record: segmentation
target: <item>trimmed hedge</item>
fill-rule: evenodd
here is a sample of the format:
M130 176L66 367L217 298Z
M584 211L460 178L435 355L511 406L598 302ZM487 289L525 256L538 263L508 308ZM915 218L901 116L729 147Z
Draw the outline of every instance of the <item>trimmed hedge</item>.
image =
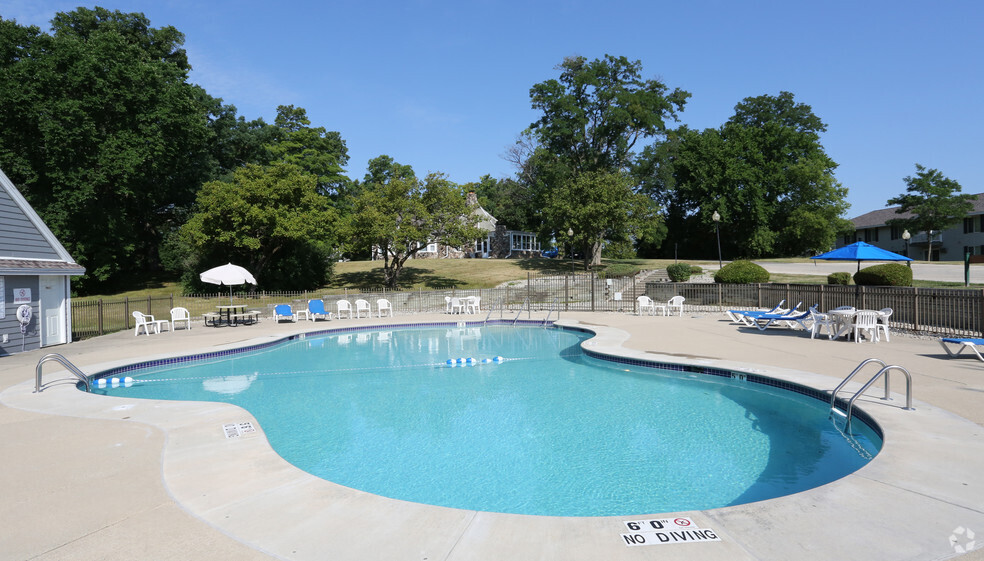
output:
M703 271L702 267L695 265L691 265L691 270L690 272L691 276L701 275L705 271Z
M837 272L831 274L827 276L827 285L849 285L852 277L851 273L845 272Z
M742 260L737 260L726 265L716 272L714 276L715 283L730 284L745 284L764 283L768 282L770 276L767 270L760 266L750 261Z
M685 263L676 263L667 266L666 268L667 274L672 282L687 282L692 274L692 266Z
M862 269L853 275L854 281L856 285L873 286L912 286L913 277L911 268L905 265L894 263L876 265Z

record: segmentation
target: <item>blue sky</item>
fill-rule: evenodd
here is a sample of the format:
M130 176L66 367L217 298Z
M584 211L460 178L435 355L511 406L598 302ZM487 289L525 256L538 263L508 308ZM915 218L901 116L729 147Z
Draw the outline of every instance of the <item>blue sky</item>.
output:
M914 163L938 169L970 193L984 192L984 96L984 3L975 0L823 2L662 1L412 0L400 1L108 0L95 4L113 10L144 13L155 27L172 25L185 34L193 81L237 108L240 115L272 121L278 104L305 107L313 125L339 131L349 150L348 176L362 178L368 160L384 153L424 174L436 170L463 184L486 174L505 178L515 172L502 155L537 117L528 100L531 85L558 76L556 66L568 55L594 59L610 53L641 61L644 75L693 94L679 121L697 129L720 126L743 98L789 90L829 126L820 141L837 164L836 178L849 189L849 218L885 206L886 200L905 191L904 177L915 172ZM47 30L55 12L75 9L79 0L0 0L0 16Z

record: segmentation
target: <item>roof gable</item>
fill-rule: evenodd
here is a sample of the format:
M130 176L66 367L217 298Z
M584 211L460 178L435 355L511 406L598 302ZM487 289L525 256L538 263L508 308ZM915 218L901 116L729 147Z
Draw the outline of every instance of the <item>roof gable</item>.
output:
M872 211L851 219L856 229L860 229L886 226L888 220L895 219L906 219L914 217L911 212L899 213L897 212L900 206L896 206L888 208ZM967 216L984 214L984 193L974 194L975 199L972 199L973 207Z
M71 274L83 274L85 269L79 266L1 169L0 172L0 274L25 273L26 269L36 270L40 268L47 269L51 268L50 264L60 264L53 269L67 271ZM39 266L38 263L46 263L50 265Z

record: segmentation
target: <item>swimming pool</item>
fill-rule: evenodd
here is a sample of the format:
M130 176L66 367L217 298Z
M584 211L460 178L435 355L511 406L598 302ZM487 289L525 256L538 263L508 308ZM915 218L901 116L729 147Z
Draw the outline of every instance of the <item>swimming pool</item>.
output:
M781 496L831 482L863 466L881 445L877 434L862 422L851 427L859 433L848 436L827 419L828 407L819 399L718 371L668 370L596 360L583 354L579 345L590 334L564 329L458 326L397 329L309 335L253 351L126 372L136 383L130 387L94 389L98 392L147 398L223 401L239 405L254 413L275 451L299 468L334 482L384 496L430 504L496 512L581 516L651 513L720 507ZM448 366L447 359L475 358L471 364ZM481 362L503 355L504 362Z

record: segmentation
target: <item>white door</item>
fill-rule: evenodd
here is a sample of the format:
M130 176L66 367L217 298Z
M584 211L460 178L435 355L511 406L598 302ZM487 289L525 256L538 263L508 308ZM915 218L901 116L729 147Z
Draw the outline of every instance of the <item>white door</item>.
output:
M66 291L65 287L66 277L60 276L39 276L39 292L41 323L41 347L66 343L65 298Z

